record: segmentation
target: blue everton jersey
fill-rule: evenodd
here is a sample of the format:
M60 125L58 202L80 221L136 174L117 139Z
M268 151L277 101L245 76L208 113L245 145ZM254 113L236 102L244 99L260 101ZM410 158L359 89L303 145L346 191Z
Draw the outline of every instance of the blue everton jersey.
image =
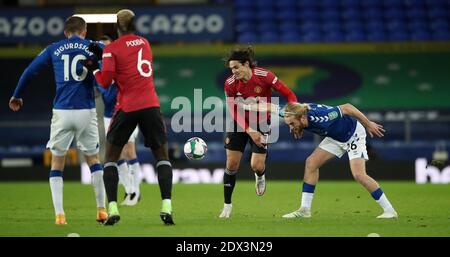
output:
M339 107L333 107L325 105L319 104L308 104L312 108L307 112L308 123L308 127L304 128L306 130L324 137L329 137L336 140L341 142L345 142L349 140L355 131L357 122L355 118L347 115L342 115L341 111Z
M113 118L112 117L114 113L115 107L117 100L117 87L115 83L114 83L107 89L104 88L98 85L98 88L102 95L102 97L104 104L104 117L111 118Z
M53 104L55 109L88 109L95 108L94 91L94 77L80 62L93 54L87 50L91 41L83 39L77 36L73 36L68 39L64 39L49 46L40 53L25 70L20 79L13 96L20 99L24 87L28 84L32 83L33 77L37 75L44 67L52 65L53 67L56 85L56 93Z

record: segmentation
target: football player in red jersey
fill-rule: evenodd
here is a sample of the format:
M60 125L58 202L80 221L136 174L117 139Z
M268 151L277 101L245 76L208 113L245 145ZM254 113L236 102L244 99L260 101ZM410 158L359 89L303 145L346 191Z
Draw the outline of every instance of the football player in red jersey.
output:
M251 158L251 168L255 173L255 181L256 195L261 196L265 193L265 162L267 154L267 150L266 139L269 133L270 129L268 125L270 118L269 113L261 113L256 115L256 119L247 111L243 112L239 111L240 105L240 100L246 101L251 99L261 102L260 99L266 102L270 103L273 89L286 98L288 102L296 102L298 97L280 80L270 71L256 66L253 49L250 47L238 47L232 50L226 60L226 66L230 68L233 75L226 79L224 86L227 99L227 106L230 111L234 121L232 125L232 131L227 129L225 144L227 158L224 176L224 207L219 217L222 218L230 218L232 207L231 199L236 180L236 174L238 170L240 161L247 142L250 143L252 155Z
M86 62L87 69L93 70L96 80L102 87L107 88L115 81L118 87L117 103L107 135L104 171L104 177L107 196L109 204L108 209L109 215L108 220L103 224L110 225L117 223L120 219L117 203L118 173L117 163L123 148L136 127L138 125L145 139L145 146L150 147L157 162L156 166L162 201L160 216L164 223L168 225L173 225L171 200L172 182L172 169L168 154L168 144L165 124L161 113L159 100L153 82L152 53L149 42L145 38L135 35L134 14L131 10L124 9L117 12L117 27L119 38L104 48L103 53L98 45L90 45L89 49L102 57L102 71L96 67L95 62Z

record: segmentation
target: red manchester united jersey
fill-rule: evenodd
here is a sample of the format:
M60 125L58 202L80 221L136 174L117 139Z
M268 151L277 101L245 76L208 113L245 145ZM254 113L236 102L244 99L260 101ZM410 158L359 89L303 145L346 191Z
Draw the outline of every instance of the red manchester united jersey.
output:
M280 80L270 71L259 67L252 68L252 75L250 80L246 82L240 80L236 80L234 75L230 76L224 83L226 95L233 98L240 97L244 99L251 97L257 98L258 97L264 99L264 101L270 102L272 95L272 89L278 92L287 99L288 102L296 102L297 98L295 94ZM234 119L242 128L247 129L249 125L248 112L246 112L246 117L241 117L234 105L236 103L229 100L228 98L227 102L228 106L231 111L231 114ZM267 115L264 117L268 118L271 116Z
M153 84L152 53L149 42L145 38L132 34L128 34L120 37L112 43L106 46L103 51L102 66L102 72L113 72L113 77L118 86L118 93L116 109L121 109L126 112L129 112L151 107L159 107L160 105L158 97Z

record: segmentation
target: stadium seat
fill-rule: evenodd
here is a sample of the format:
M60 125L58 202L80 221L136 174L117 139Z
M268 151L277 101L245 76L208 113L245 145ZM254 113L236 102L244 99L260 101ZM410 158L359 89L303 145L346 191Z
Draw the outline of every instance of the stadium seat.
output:
M247 44L253 44L258 42L258 38L256 34L257 33L250 32L252 33L243 33L239 35L238 36L238 43Z
M405 31L398 30L389 33L389 40L395 42L409 41L410 39L410 38L409 34Z
M379 20L383 18L383 12L381 8L377 7L372 7L365 9L362 13L363 18L364 18L368 20Z
M330 31L323 36L325 42L343 42L344 40L344 36L341 31Z
M341 11L341 16L343 19L350 20L360 19L361 17L361 13L359 8L355 8L351 7L353 8L346 8Z
M321 17L323 21L328 22L336 22L340 20L340 16L341 16L339 11L335 8L325 8L327 9L323 9L323 10L321 13Z
M431 37L430 33L426 30L416 30L412 32L411 33L411 39L414 41L428 41L432 38Z
M297 20L298 14L296 10L294 9L283 9L276 14L278 20L283 21L293 21Z
M362 0L364 1L360 1L362 2L360 3L363 9L367 9L376 7L378 7L376 8L381 7L382 2L379 0Z
M384 42L388 41L386 35L386 33L382 30L376 30L372 31L368 31L367 34L367 40L373 42Z
M365 0L342 0L340 1L339 1L341 6L344 8L358 8L360 7L360 3L364 1Z
M345 38L347 42L362 42L366 40L366 36L364 32L365 31L359 30L352 30L347 32Z
M424 8L414 7L415 8L408 9L406 12L407 17L411 20L414 19L423 19L427 18L427 13Z
M332 21L333 22L324 22L322 25L322 29L324 33L326 33L330 31L342 30L342 26L340 22L336 22Z
M450 41L450 32L446 31L435 31L437 32L433 32L432 37L434 40L439 41Z
M318 1L316 0L298 0L297 5L298 7L303 8L307 8L316 7L318 5ZM327 0L323 0L321 1L325 1Z
M384 11L384 17L389 20L390 19L404 19L406 17L405 13L402 8L396 7L394 8L390 8Z
M261 35L260 41L264 43L275 43L280 41L280 39L278 35L279 34L274 31L265 31L267 32L263 32Z
M281 41L287 43L296 43L301 41L301 37L299 33L295 31L290 31L292 32L283 33L281 37Z
M319 20L321 16L317 8L313 8L307 7L309 8L301 8L297 13L297 18L302 20L311 21L315 20L313 21Z
M303 42L309 42L311 43L316 42L320 42L322 40L321 33L317 31L311 31L303 34L302 39Z
M271 31L276 33L278 29L278 25L274 22L270 21L266 21L264 22L258 23L256 27L257 27L257 32L261 33L267 31Z
M234 6L238 9L244 7L246 8L250 8L254 7L253 1L241 0L234 0Z

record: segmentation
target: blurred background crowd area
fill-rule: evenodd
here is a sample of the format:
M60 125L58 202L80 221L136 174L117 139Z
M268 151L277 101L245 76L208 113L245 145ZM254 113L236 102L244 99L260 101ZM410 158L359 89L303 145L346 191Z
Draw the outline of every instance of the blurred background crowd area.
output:
M201 162L223 164L226 156L223 146L224 135L220 132L174 132L171 127L171 116L179 110L170 107L174 97L185 96L194 101L194 89L202 89L202 99L212 96L224 99L223 82L230 73L221 59L236 44L249 44L254 47L259 65L271 70L297 94L299 101L337 105L349 102L361 109L371 119L384 125L387 131L385 138L368 140L370 158L379 160L412 162L418 158L432 158L447 151L450 136L450 0L262 0L256 1L234 0L207 0L110 1L2 0L0 4L0 65L2 73L0 120L0 158L30 158L34 166L45 162L45 146L49 136L54 85L52 70L45 71L26 90L23 110L16 114L8 109L7 103L23 71L35 56L48 44L63 38L61 25L67 17L76 13L113 13L122 8L129 8L136 12L137 32L149 39L152 44L154 57L154 80L168 128L172 160L184 162L182 147L185 141L194 135L204 139L209 147L208 155ZM284 163L304 161L321 139L308 133L299 143L293 140L286 125L273 124L280 129L280 137L277 143L270 146L269 161ZM88 23L88 38L97 39L104 33L116 39L113 23ZM141 162L152 162L152 156L139 139L138 152ZM104 141L101 97L97 97L100 132ZM204 108L203 116L210 110Z

